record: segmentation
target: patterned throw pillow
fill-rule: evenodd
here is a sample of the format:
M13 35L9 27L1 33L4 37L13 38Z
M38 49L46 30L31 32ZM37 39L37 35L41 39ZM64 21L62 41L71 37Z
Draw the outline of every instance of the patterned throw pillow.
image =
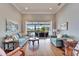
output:
M75 56L79 56L79 52L78 54L79 48L79 42L78 42L73 50L74 57Z

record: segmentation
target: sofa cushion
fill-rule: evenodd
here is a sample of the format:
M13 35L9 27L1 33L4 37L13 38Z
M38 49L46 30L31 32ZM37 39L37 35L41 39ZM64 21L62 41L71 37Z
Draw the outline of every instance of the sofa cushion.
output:
M62 38L62 36L63 35L59 34L58 33L57 38Z
M16 34L17 35L13 35L14 40L19 40L19 36Z
M23 47L28 40L27 38L21 37L23 38L19 38L19 46L22 47Z
M55 45L57 47L63 47L63 40L62 40L58 38L51 38L51 43Z

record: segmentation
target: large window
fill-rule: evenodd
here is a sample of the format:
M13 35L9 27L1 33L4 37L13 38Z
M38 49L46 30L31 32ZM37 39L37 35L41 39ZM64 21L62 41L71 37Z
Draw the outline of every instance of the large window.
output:
M49 36L50 28L50 23L46 22L29 22L26 24L27 28L27 33L28 35L37 36L35 35L40 36L37 34L42 33L48 33Z

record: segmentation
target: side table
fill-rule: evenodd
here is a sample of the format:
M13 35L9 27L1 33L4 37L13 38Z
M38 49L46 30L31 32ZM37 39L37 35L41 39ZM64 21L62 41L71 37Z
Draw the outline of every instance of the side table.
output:
M19 43L16 41L11 41L5 42L4 40L3 44L4 46L4 50L6 50L6 44L7 46L7 50L10 50L10 44L12 44L12 48L14 48L12 50L16 49L15 48L15 43Z

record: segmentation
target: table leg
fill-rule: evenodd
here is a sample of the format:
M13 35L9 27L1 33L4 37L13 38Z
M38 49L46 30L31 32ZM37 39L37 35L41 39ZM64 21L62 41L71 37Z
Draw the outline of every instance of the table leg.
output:
M9 49L9 43L7 44L8 46L8 51Z
M32 41L33 45L34 47L34 41Z
M5 49L5 42L4 44L4 51Z
M28 43L30 44L31 42L29 39Z
M38 43L39 45L39 41L38 39Z
M13 44L13 51L14 49L14 42Z

